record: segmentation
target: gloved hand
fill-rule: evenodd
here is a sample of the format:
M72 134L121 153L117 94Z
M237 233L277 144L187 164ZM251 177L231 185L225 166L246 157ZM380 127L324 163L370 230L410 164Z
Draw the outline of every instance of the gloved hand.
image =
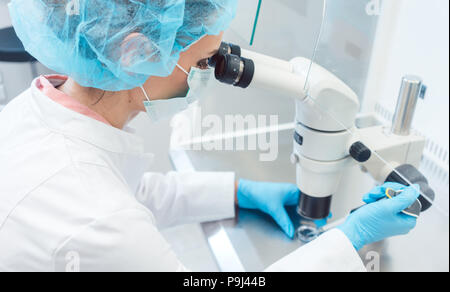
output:
M392 236L407 234L416 226L417 219L400 212L413 204L420 194L412 187L408 187L395 183L387 183L374 189L369 193L365 195L363 199L368 205L364 206L353 213L349 216L344 224L338 227L349 239L357 251L365 245L385 239ZM395 189L396 191L403 190L403 192L394 198L381 200L384 196L387 188ZM417 184L415 187L418 188Z
M296 185L290 184L279 183L257 182L240 179L237 192L238 207L242 208L259 210L271 216L290 238L294 238L294 226L286 211L285 206L297 205L299 201L300 192Z

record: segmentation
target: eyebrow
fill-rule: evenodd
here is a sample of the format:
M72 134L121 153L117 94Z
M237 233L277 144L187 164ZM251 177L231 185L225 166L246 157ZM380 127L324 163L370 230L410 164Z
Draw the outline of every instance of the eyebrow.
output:
M213 56L218 53L218 51L220 50L216 49L212 51L208 54L211 54Z
M210 52L209 52L207 57L201 57L203 58L198 61L200 61L208 59L217 54L219 50L217 49L216 49L212 51Z

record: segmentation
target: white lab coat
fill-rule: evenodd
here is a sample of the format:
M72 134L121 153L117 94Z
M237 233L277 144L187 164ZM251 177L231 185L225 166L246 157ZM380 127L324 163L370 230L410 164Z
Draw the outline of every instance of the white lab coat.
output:
M33 86L11 102L0 114L0 271L182 271L186 270L157 229L182 223L218 220L234 216L234 174L210 172L200 173L170 173L166 175L147 172L153 156L143 151L143 142L129 131L122 131L68 109L50 99ZM276 271L365 271L362 262L349 241L342 232L334 230L276 263L267 270Z

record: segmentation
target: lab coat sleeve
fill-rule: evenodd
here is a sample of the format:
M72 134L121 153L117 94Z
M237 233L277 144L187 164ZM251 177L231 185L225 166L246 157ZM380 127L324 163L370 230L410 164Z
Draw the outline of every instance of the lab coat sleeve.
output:
M157 228L164 228L181 224L206 222L231 218L235 217L235 175L231 172L171 172L166 175L155 173L145 173L142 179L136 195L137 199L148 208L155 215Z
M342 231L334 229L325 233L315 240L307 244L275 263L266 270L268 272L365 272L366 270L361 259L352 244Z
M162 271L166 272L187 271L183 265L177 258L168 244L163 238L154 225L152 216L148 210L131 209L119 212L94 221L83 227L77 232L63 241L53 254L54 270L58 272L95 272L99 271L114 272L120 271L129 272L139 272Z

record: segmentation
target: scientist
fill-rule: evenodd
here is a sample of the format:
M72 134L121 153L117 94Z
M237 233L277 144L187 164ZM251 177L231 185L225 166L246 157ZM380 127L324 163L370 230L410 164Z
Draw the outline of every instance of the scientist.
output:
M41 76L32 82L31 87L7 105L0 115L0 271L186 271L185 267L177 258L157 229L183 223L208 221L234 217L235 204L242 208L257 209L271 215L289 237L294 236L294 227L283 207L297 204L300 194L295 185L236 180L234 173L201 172L160 174L147 172L153 156L143 152L143 142L127 128L127 123L143 110L154 120L166 118L187 107L198 98L211 74L207 59L215 54L222 40L222 35L235 15L237 0L108 0L11 0L9 8L14 27L28 52L43 64L62 75ZM392 236L408 233L415 226L416 220L399 212L414 202L419 194L412 189L399 185L388 185L405 191L395 199L378 201L384 194L385 185L377 188L364 197L366 206L351 215L341 227L330 231L269 267L268 271L365 271L357 251L365 245Z

